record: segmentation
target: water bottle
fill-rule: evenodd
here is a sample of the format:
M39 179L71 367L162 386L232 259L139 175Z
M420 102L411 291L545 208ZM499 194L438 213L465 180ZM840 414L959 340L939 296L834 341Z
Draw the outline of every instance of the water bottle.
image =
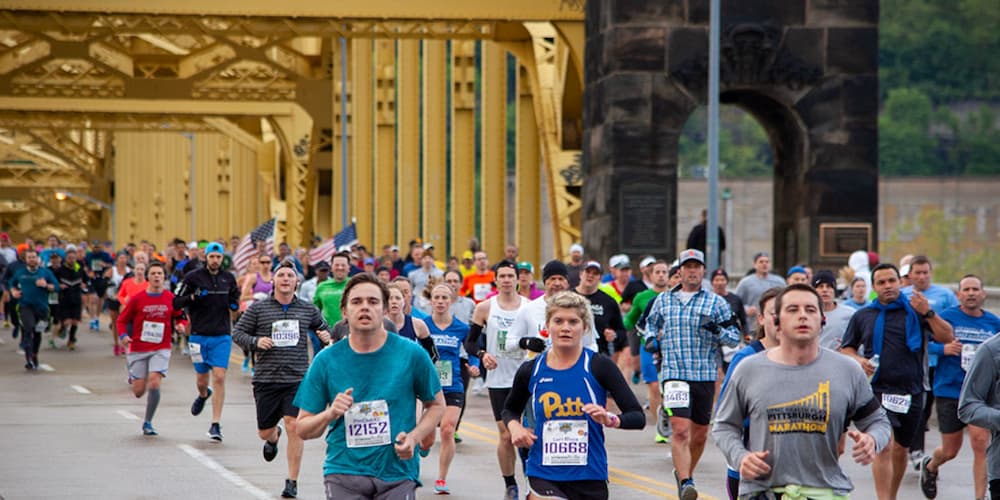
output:
M869 383L873 377L875 372L879 369L880 363L880 357L878 354L874 354L869 360L870 365L872 366L874 370L871 376L868 377Z

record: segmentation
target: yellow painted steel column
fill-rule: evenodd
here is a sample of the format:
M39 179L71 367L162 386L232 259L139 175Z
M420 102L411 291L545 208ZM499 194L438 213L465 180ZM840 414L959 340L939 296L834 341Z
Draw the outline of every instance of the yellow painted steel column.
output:
M323 235L325 240L342 228L343 216L342 207L344 187L342 180L345 168L350 175L350 156L347 160L347 165L344 164L343 155L343 140L344 134L348 134L348 151L354 151L350 146L350 110L351 88L350 82L341 82L342 68L345 62L341 60L340 38L334 38L335 54L332 58L333 98L333 152L331 178L330 212L332 233ZM348 130L343 130L341 126L343 91L346 84L347 116ZM349 49L352 40L348 38L347 65L349 79L351 53ZM346 191L350 194L350 184Z
M416 40L398 40L396 45L399 73L396 79L398 119L396 130L397 161L396 172L397 183L396 188L396 231L394 243L404 244L412 238L420 226L420 115L420 42Z
M445 42L440 40L424 40L423 45L423 141L424 161L423 170L424 182L422 188L423 207L422 235L417 233L417 228L402 228L405 236L398 243L404 244L414 237L420 236L443 247L446 234L446 196L446 139L446 51ZM400 248L404 253L407 248Z
M533 98L526 68L519 64L516 121L516 148L517 152L515 194L516 199L515 216L515 231L521 259L533 262L538 271L541 267L540 257L541 247L540 243L541 209L541 154ZM540 277L540 271L535 277Z
M375 116L376 126L375 168L373 181L374 193L371 204L374 208L373 240L362 240L371 242L370 249L380 248L382 244L395 243L396 223L395 198L397 191L395 149L395 92L396 68L395 41L390 39L380 39L375 42L376 100Z
M465 248L465 242L475 234L475 51L475 42L454 40L452 44L452 78L451 177L451 205L449 214L451 222L451 244L453 248Z
M506 218L506 160L506 50L492 42L483 42L481 59L482 63L482 92L481 137L482 151L480 227L483 247L494 261L499 259L507 242L505 240Z
M373 234L374 212L372 208L373 196L373 133L374 129L373 112L374 91L372 78L373 74L373 40L360 38L352 40L351 53L351 84L352 88L351 103L351 133L353 138L351 146L350 191L352 216L357 219L357 230L359 241L371 247Z

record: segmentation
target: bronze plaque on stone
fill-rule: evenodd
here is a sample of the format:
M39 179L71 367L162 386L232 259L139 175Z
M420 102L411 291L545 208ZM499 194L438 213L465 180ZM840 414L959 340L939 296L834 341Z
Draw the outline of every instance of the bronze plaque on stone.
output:
M871 223L820 223L819 228L819 255L821 259L836 258L847 258L854 252L860 250L869 250L873 248Z
M668 190L652 187L634 186L621 187L620 196L619 224L620 230L620 251L628 254L651 253L672 253L673 247L668 240Z

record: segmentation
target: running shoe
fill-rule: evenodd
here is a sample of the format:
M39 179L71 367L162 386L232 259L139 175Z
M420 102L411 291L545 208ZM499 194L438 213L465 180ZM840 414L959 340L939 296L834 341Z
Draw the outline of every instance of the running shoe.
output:
M442 495L450 495L450 491L444 479L438 479L435 483L434 490L435 494Z
M930 471L927 467L932 457L929 454L922 459L920 466L920 485L922 492L927 499L935 499L937 492L937 481L938 473Z
M245 357L243 361L242 366L241 368L242 372L247 373L249 370L249 358Z
M281 494L281 497L286 498L296 498L297 494L297 481L288 479L286 479L284 489Z
M418 454L422 457L426 457L430 454L430 450L428 447L427 449L423 448L419 445L418 444L417 449Z
M670 422L669 417L664 409L662 407L658 410L656 430L657 435L669 439L672 435L672 430L670 426Z
M517 484L511 485L506 487L505 495L503 500L519 500L519 490Z
M454 440L456 444L462 442L462 439L457 431L454 434Z
M205 403L212 395L212 389L207 387L207 394L203 399L199 394L195 399L191 407L191 414L195 416L199 415L202 411L204 409Z
M924 459L924 454L922 450L914 450L910 452L909 457L910 463L914 471L919 472Z
M49 345L51 349L58 349L55 343L54 339L50 338L48 341Z
M68 350L73 351L75 351L76 343L75 341L69 341L67 344L67 346Z
M221 431L221 427L219 423L212 423L209 430L207 434L211 439L218 442L222 442L223 438Z
M682 481L679 490L679 496L680 500L697 500L698 494L692 479L686 479Z
M280 440L282 430L280 426L277 429L277 437L275 442L265 441L263 448L263 457L265 461L269 462L273 461L276 456L278 452L278 443Z
M632 384L638 385L640 382L640 372L638 371L633 371L633 373L631 379Z
M158 435L158 434L151 424L150 422L143 422L142 429L143 435L148 436L154 436Z
M654 442L658 444L670 444L671 442L671 437L662 435L658 432L657 432L654 439Z

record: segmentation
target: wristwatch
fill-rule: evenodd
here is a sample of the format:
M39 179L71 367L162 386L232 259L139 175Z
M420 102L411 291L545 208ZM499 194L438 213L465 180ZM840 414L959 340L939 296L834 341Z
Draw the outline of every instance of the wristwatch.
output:
M924 320L925 319L932 319L936 314L934 310L929 308L928 312L923 315Z

